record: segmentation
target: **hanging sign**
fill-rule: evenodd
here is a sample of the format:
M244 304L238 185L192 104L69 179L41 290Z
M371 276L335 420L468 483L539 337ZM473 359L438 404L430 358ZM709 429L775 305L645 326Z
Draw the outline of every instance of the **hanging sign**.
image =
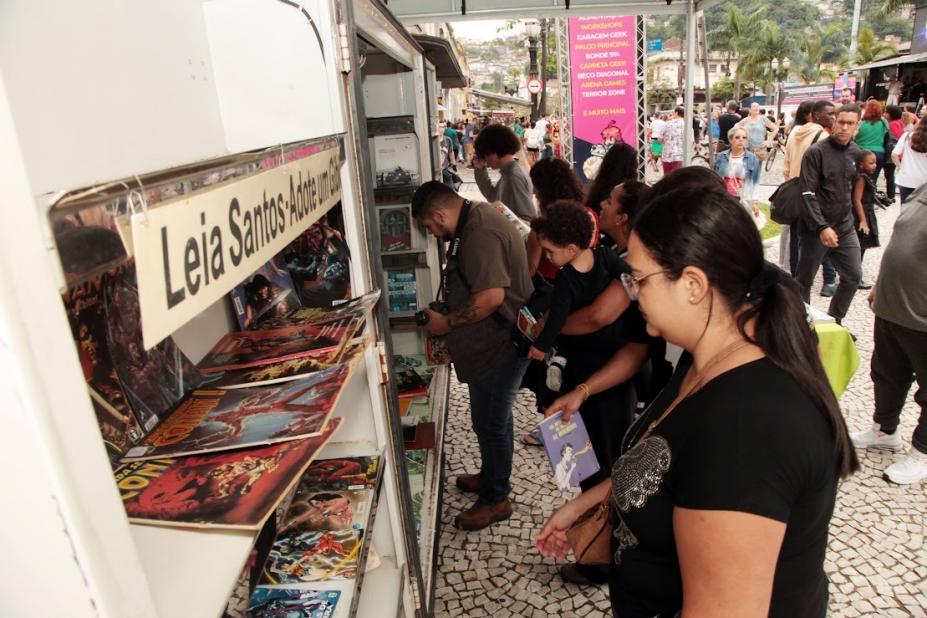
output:
M599 165L608 149L615 143L624 142L637 149L636 32L636 18L632 16L618 17L582 17L569 19L570 66L570 79L572 100L574 165L581 179L590 180L597 174Z
M341 199L340 148L334 147L199 194L131 215L131 226L136 264L144 346L150 348L223 296L282 249Z

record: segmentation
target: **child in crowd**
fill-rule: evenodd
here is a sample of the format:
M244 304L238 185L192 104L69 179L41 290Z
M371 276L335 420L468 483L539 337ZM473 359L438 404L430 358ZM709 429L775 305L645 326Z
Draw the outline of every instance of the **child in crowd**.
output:
M536 360L544 360L554 347L555 341L571 312L591 304L597 297L621 272L619 259L613 251L601 246L590 248L594 225L593 220L579 203L571 200L559 200L548 206L547 210L532 222L532 229L536 234L544 255L558 270L555 278L551 304L546 316L546 323L529 351L529 357Z
M870 150L861 150L856 157L856 169L857 173L854 181L852 195L854 220L860 244L861 260L867 248L880 246L877 219L875 213L875 188L871 176L877 168L877 156ZM859 285L859 289L870 289L872 285L862 280Z

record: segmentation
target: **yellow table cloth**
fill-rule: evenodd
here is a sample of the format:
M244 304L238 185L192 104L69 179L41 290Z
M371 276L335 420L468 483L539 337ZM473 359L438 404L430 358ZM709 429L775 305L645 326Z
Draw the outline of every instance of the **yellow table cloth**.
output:
M848 330L834 322L817 322L814 327L819 340L819 349L824 369L835 395L839 398L845 390L859 365L860 361L859 354Z

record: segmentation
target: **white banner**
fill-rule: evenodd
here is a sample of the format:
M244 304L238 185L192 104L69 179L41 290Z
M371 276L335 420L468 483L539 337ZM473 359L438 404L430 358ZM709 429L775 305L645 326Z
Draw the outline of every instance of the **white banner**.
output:
M341 188L339 150L335 147L231 183L133 215L131 221L145 349L152 347L225 294L275 255L340 200Z

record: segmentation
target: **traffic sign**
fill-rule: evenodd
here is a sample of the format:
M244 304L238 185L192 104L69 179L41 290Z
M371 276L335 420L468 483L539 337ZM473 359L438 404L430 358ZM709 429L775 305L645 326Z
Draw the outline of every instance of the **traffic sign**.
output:
M533 95L540 93L542 86L540 79L532 78L527 83L527 89L529 93Z

